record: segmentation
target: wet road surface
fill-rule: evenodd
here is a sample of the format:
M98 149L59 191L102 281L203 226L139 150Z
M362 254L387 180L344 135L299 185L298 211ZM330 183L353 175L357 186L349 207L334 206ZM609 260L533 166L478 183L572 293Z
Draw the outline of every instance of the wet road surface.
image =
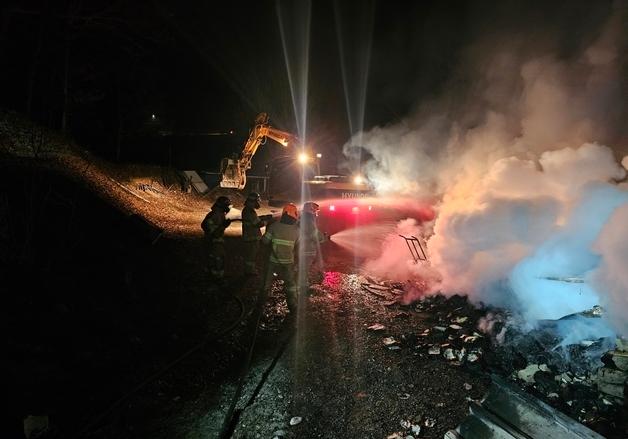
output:
M281 289L274 289L266 305L256 354L238 407L241 413L232 438L332 438L345 437L384 438L396 432L410 433L401 423L407 421L422 428L420 437L442 437L447 430L455 427L468 413L466 397L481 397L487 383L486 378L462 367L449 364L416 347L417 335L434 325L433 319L411 308L396 305L362 287L368 281L359 271L359 260L330 242L325 248L325 272L321 282L313 286L303 302L295 325L281 323L286 310ZM221 385L219 402L197 421L186 437L216 437L235 385L235 381ZM392 336L400 343L392 347L385 346L383 340ZM250 397L265 372L267 376L255 397ZM366 328L376 323L383 325L384 330L374 331ZM290 426L290 420L296 417L302 418L298 424Z

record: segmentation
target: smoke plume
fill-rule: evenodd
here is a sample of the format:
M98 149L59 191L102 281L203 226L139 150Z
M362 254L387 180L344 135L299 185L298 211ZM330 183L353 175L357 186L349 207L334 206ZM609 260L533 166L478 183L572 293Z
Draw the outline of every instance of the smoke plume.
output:
M365 166L365 173L381 194L439 195L438 215L427 237L430 267L413 267L403 241L394 233L383 243L381 256L366 264L371 271L404 281L409 275L425 276L430 282L432 291L467 294L474 300L509 307L531 322L541 319L554 319L601 304L609 310L609 319L616 330L628 334L628 274L628 189L625 183L628 156L619 162L611 146L624 135L625 105L620 43L626 32L621 24L625 17L625 9L618 6L593 42L571 55L557 55L554 47L529 47L524 40L511 39L499 44L481 41L468 48L463 82L474 86L462 88L452 81L448 94L419 106L414 114L397 124L374 128L350 140L345 146L346 155L354 154L356 138L372 158ZM399 230L410 228L419 233L422 225L407 221L399 224Z
M365 267L366 271L377 276L400 280L406 280L416 278L427 280L431 283L440 281L439 274L427 266L422 264L416 264L413 258L409 258L410 253L407 242L398 235L419 237L429 235L429 231L432 225L431 223L423 224L419 224L414 218L410 218L401 221L397 224L393 231L386 236L381 244L380 252L373 258L366 262ZM425 242L421 243L425 250Z

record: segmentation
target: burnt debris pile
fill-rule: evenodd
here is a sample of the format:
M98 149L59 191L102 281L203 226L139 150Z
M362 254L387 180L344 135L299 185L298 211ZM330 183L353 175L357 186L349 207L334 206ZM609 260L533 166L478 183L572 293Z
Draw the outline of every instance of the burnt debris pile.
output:
M539 321L533 328L506 310L472 305L465 297L456 295L448 297L440 295L426 296L411 304L402 305L401 285L383 282L379 284L365 285L364 289L384 299L397 295L398 301L385 301L384 305L398 313L415 313L421 315L427 325L421 332L401 335L398 339L390 336L382 341L391 350L412 346L423 357L439 358L454 367L461 367L485 375L500 376L552 407L607 437L625 437L626 406L625 402L628 374L628 344L622 339L610 334L601 338L582 339L582 328L594 328L602 319L602 311L598 306L586 312L570 315L557 320Z
M492 342L492 355L486 357L486 366L492 372L497 372L517 382L520 386L546 403L602 434L608 437L624 437L625 423L624 419L626 384L628 377L628 354L624 340L609 336L590 340L570 337L581 327L596 325L601 317L601 310L597 307L589 311L564 317L557 320L540 321L535 328L528 330L522 329L521 323L511 316L494 313L489 316L501 325L485 325Z

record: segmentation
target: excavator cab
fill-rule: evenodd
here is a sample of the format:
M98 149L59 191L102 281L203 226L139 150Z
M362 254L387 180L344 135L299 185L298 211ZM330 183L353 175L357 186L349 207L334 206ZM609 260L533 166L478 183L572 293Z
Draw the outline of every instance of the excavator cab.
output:
M298 138L289 133L278 130L269 125L269 117L267 113L261 113L256 117L254 126L251 130L248 138L240 155L233 157L227 157L222 159L220 168L221 178L220 186L224 188L232 188L242 190L246 184L246 171L250 169L252 158L261 144L265 143L266 138L271 138L283 146L286 147Z

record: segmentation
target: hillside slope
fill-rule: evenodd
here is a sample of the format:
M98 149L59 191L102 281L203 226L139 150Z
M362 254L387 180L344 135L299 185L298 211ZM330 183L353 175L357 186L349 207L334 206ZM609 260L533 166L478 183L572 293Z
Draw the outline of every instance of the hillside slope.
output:
M28 121L15 113L0 110L0 161L5 166L15 163L37 166L58 172L92 191L117 208L129 215L137 215L168 236L201 236L200 223L212 204L215 191L211 191L205 196L182 192L175 172L158 166L136 165L118 165L94 156L57 132L40 127ZM233 194L236 208L243 198L240 194ZM231 235L237 234L239 227L233 225L227 232ZM234 209L233 216L239 216L239 212Z

